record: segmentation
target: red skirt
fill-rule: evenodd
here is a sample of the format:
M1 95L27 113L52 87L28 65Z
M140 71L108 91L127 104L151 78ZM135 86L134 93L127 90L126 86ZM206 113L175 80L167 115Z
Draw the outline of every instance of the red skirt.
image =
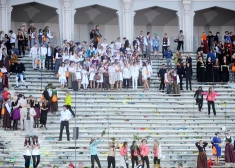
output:
M200 152L198 156L197 163L197 168L208 168L208 166L207 157L205 152Z
M235 157L234 148L232 144L228 145L230 144L226 144L225 149L225 162L228 163L235 163Z
M207 40L203 40L204 47L203 48L203 53L206 54L209 52L208 49L208 45Z
M5 107L5 113L3 117L3 126L4 130L6 128L11 128L11 117L9 113Z

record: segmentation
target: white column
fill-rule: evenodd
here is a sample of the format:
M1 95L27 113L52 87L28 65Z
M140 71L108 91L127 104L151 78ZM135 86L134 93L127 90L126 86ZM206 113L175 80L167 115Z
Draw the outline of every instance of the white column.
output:
M183 29L182 22L182 15L181 11L177 11L179 12L176 12L176 14L178 18L178 24L179 30L182 30Z
M192 9L191 6L191 0L184 0L182 1L183 11L183 29L185 37L184 43L185 51L188 52L192 52L193 50L193 25L194 23L192 18L191 9Z
M119 27L119 31L120 35L119 35L121 39L124 37L123 34L123 17L122 12L118 11L116 13L118 16Z
M0 30L4 30L3 31L8 34L8 24L7 9L7 1L5 0L0 0Z
M77 10L73 10L71 13L71 20L72 24L71 29L71 37L73 41L74 39L74 22L76 11ZM75 42L76 42L76 41L75 40Z
M132 0L123 0L123 6L124 4L123 13L123 36L127 38L131 44L133 37L133 30L132 30L133 28L132 23L133 25L132 19L133 21L131 13L131 4Z
M63 0L63 40L65 40L65 39L69 41L70 40L73 38L71 36L72 32L72 28L71 30L72 25L71 10L71 0Z
M59 39L59 44L62 45L63 37L63 18L61 12L61 10L59 9L57 9L56 12L58 15L59 21L58 19L59 25L59 38L58 41Z

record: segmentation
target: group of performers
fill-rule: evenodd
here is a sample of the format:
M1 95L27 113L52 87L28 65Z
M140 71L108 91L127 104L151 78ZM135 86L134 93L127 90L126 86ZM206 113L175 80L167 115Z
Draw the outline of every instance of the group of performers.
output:
M234 149L235 151L234 144L234 140L231 136L231 134L230 130L226 130L226 135L223 141L224 141L225 147L225 164L234 164L235 162L235 154ZM208 162L206 153L206 149L205 149L208 144L207 142L204 142L201 140L195 144L198 149L199 152L197 162L197 168L207 168L208 166ZM212 144L212 151L216 165L218 166L222 165L220 164L221 150L222 152L221 147L223 143L220 137L220 133L218 132L216 132L214 137L211 142Z

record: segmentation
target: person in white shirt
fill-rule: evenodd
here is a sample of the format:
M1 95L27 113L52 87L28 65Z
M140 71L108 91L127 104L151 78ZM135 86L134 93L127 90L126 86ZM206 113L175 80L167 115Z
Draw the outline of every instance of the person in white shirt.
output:
M170 45L170 41L168 37L167 38L167 33L165 33L163 38L162 39L162 49L163 59L165 56L165 54L164 54L167 49Z
M124 88L128 89L129 87L129 80L131 75L130 70L130 69L127 63L125 63L123 70L123 80Z
M65 67L65 63L63 62L59 69L58 73L59 81L61 85L61 89L62 87L63 89L66 82L66 76L67 68Z
M19 94L19 99L17 105L13 108L17 108L21 107L20 110L20 120L21 130L24 130L24 126L25 120L26 119L24 113L25 115L25 111L28 110L26 108L27 104L27 100L23 98L23 95L21 94Z
M151 63L147 62L146 61L146 66L148 70L148 74L147 77L149 88L150 86L150 82L151 76L153 73Z
M32 147L30 139L31 138L27 135L25 138L24 147L23 155L25 160L25 168L29 168L30 166L30 162L32 151Z
M60 119L60 131L59 140L57 141L62 141L62 135L64 127L66 127L67 141L70 141L69 132L69 121L71 118L71 113L68 109L67 111L67 106L65 105L64 104L63 109L61 112Z
M83 85L84 90L87 90L88 84L89 84L88 77L89 72L87 70L87 65L86 67L84 64L83 69L81 72L82 76L82 80L81 84Z
M33 127L34 117L36 114L35 110L33 109L35 108L31 108L29 102L26 107L25 109L24 107L24 113L25 121L25 125L24 123L25 127L26 135L33 136Z
M120 50L122 43L120 40L120 37L118 37L116 43L115 43L117 51L118 50Z
M146 56L149 57L150 57L151 53L152 41L150 36L150 32L147 32L147 35L144 39L144 44L146 48Z
M65 50L65 52L63 54L63 62L65 62L65 60L69 60L70 58L70 57L67 50Z
M40 49L40 58L41 56L40 61L39 68L45 70L45 62L47 51L47 47L46 49L45 44L42 44L42 47Z
M34 71L37 67L38 57L39 52L38 54L38 50L37 43L34 43L34 45L31 49L30 51L30 55L28 56L32 57L32 64Z
M10 30L9 32L10 44L10 50L12 47L13 44L15 47L16 38L16 34L12 32L14 31Z
M143 65L142 72L142 78L144 82L144 90L148 90L149 88L148 82L147 77L148 79L148 72L149 74L148 69L145 62Z
M108 47L107 41L108 40L104 39L102 44L101 45L103 48L104 49L106 50L107 45Z
M138 67L136 62L135 61L134 65L131 70L132 84L133 89L137 89L137 85L138 85L137 81L139 76L139 67Z
M32 151L33 165L34 168L37 168L38 164L39 166L40 160L40 149L41 147L39 143L38 142L38 138L37 136L33 136L32 139L33 143L32 144Z
M52 47L50 42L48 42L48 45L46 49L47 49L46 59L45 62L47 70L49 70L51 68L52 71L54 69L53 64L54 49L54 47Z

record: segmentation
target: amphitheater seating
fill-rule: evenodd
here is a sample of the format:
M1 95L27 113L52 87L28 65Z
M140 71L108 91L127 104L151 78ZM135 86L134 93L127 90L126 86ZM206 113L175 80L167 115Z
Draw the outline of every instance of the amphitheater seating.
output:
M86 166L90 167L89 142L90 138L99 136L104 129L107 133L103 138L101 143L98 147L99 155L101 161L102 167L107 167L107 146L112 137L115 137L119 142L128 141L130 146L133 140L133 135L137 135L141 138L146 138L151 151L154 139L158 139L162 146L163 157L161 163L163 168L177 167L178 163L183 163L185 167L195 168L198 152L194 144L201 139L205 141L210 142L213 137L215 132L220 131L223 139L225 129L235 130L234 120L235 120L234 108L235 98L234 85L230 83L228 84L217 84L213 86L215 90L221 94L216 100L216 104L217 116L210 115L210 119L207 114L207 105L204 100L203 112L198 112L193 96L195 91L199 86L203 86L203 90L208 90L209 86L201 83L197 83L195 79L196 72L195 65L195 59L193 65L194 76L192 81L193 87L193 91L189 91L185 90L185 80L184 83L184 91L182 91L180 96L167 95L158 91L159 83L157 76L158 69L165 60L161 60L153 59L153 68L154 74L151 80L151 89L145 92L141 86L136 92L131 89L119 91L106 91L96 90L80 91L75 94L71 89L73 101L77 117L70 120L70 133L72 138L72 128L76 125L79 129L79 138L77 141L77 162L82 161ZM75 161L75 140L67 142L65 139L61 142L57 141L59 133L59 112L55 114L48 113L48 130L42 129L34 129L42 146L40 167L49 167L56 164L60 167L67 167L68 164ZM22 167L24 163L22 152L25 133L21 131L4 131L0 128L0 167ZM41 71L33 71L30 58L26 56L22 61L26 66L26 74L28 89L22 86L16 91L23 93L27 96L31 95L39 99L41 95ZM42 89L51 82L58 87L59 109L60 111L63 105L66 89L60 89L58 81L54 72L48 71L43 71L42 76ZM9 77L11 88L15 87L15 75ZM208 145L207 150L208 158L213 158L211 148L211 144ZM150 157L151 168L153 165L153 155L151 152ZM119 163L119 153L116 154L117 166ZM224 157L221 157L222 163L224 162ZM224 147L221 154L224 155ZM216 167L227 167L225 166L213 166ZM75 103L75 95L76 97L76 106Z

